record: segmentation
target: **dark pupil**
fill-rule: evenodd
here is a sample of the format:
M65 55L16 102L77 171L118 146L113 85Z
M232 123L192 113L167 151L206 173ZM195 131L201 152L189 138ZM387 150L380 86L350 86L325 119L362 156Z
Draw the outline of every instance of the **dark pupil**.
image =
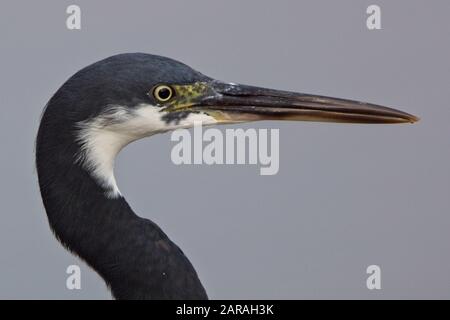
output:
M158 92L158 97L163 100L168 99L170 97L171 91L167 88L161 88Z

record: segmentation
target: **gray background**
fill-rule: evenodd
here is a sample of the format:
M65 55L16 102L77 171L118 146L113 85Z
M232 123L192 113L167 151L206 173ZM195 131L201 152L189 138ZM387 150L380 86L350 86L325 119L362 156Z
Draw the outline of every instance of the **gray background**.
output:
M76 1L82 10L82 31L68 31L65 26L67 1L2 1L0 16L1 57L0 62L1 164L0 201L0 298L110 299L110 295L101 279L77 258L65 251L50 233L38 190L34 162L33 145L41 111L49 98L70 75L90 63L117 53L138 51L165 55L183 61L204 73L221 80L364 100L398 107L422 118L416 125L350 125L283 122L261 122L243 126L261 128L280 128L280 170L277 176L260 176L258 166L174 166L170 160L171 141L168 133L131 144L117 158L116 175L120 188L136 212L157 222L186 253L196 268L211 298L450 298L450 170L449 109L450 1L360 1L179 1ZM70 291L65 288L66 266L78 263L82 268L82 291ZM374 3L382 7L382 31L368 31L365 24L367 6ZM382 290L369 291L366 287L366 266L380 264L382 271Z

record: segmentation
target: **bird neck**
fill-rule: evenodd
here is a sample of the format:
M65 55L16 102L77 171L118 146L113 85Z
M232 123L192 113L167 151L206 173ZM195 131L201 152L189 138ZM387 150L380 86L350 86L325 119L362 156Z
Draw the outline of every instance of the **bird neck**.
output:
M36 145L36 162L40 188L49 223L57 238L70 250L82 258L103 277L115 298L136 299L207 299L206 294L192 266L181 250L165 235L158 226L149 220L137 216L122 196L108 197L103 186L81 164L74 161L81 148L69 138L73 136L62 129L59 135L50 134L55 130L50 130L41 124Z

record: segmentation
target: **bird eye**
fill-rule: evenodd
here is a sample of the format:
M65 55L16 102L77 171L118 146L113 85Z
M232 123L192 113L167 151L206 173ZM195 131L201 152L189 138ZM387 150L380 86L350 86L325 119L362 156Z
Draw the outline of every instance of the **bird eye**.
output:
M173 95L173 89L170 87L166 85L159 85L153 90L153 94L156 99L161 102L165 102L171 99Z

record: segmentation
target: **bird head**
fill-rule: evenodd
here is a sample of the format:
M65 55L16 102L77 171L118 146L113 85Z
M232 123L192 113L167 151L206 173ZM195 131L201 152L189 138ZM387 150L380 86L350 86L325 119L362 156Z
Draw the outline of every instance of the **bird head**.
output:
M60 88L50 101L44 114L43 123L52 123L60 129L61 134L69 130L80 147L77 153L76 160L84 165L113 195L118 193L113 174L114 157L127 144L142 137L179 128L188 128L199 122L208 125L233 123L263 120L283 120L361 123L413 123L419 119L414 116L395 109L372 104L343 99L263 88L219 81L206 76L184 64L165 57L138 53L117 55L95 63L79 71Z

